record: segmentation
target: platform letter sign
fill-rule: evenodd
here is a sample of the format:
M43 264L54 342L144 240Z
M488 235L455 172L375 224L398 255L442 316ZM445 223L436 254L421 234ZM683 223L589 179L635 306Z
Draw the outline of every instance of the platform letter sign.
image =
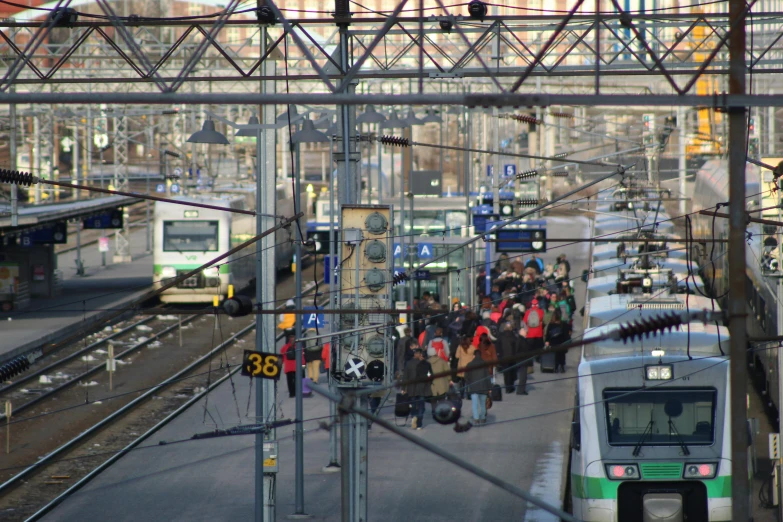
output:
M487 165L486 169L487 173L487 177L492 177L494 172L494 170L493 165Z
M325 317L323 313L318 313L316 308L309 306L304 308L307 310L312 310L312 312L302 314L302 321L304 329L315 328L322 328L326 326L326 322Z
M280 356L276 354L245 350L243 360L241 374L247 376L267 379L278 380L281 372L280 365Z
M506 164L504 167L504 177L508 178L512 178L516 176L516 165L514 164Z
M394 247L393 256L395 258L400 258L403 254L403 247L404 246L399 243L394 243Z
M433 243L418 243L418 259L429 259L433 258Z

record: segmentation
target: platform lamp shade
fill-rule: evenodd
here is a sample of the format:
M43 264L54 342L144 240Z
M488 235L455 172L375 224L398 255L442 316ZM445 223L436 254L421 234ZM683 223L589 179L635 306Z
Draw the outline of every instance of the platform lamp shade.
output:
M328 135L315 129L314 121L306 118L303 122L302 129L294 133L291 139L292 143L296 144L303 143L308 143L329 142Z
M373 105L367 105L365 112L356 117L356 122L359 124L371 124L385 122L387 118L382 114L376 111Z
M425 113L425 117L420 120L424 123L442 123L442 119L436 112L433 108L428 108Z
M235 137L254 137L254 138L258 136L258 130L250 129L241 129L236 132ZM251 116L248 121L248 126L252 126L259 125L259 119L255 116Z
M411 126L418 125L422 125L424 122L416 116L414 110L411 108L408 113L407 117L405 119L406 123Z
M276 123L283 126L288 125L290 119L291 125L301 119L301 116L299 115L295 105L291 105L289 110L283 112L276 117Z
M204 121L202 129L196 132L188 138L187 142L201 144L213 144L228 145L229 143L225 135L217 131L216 132L214 121L209 119Z
M382 123L382 128L404 128L410 125L404 120L400 119L397 113L396 109L393 109L390 116L386 121Z

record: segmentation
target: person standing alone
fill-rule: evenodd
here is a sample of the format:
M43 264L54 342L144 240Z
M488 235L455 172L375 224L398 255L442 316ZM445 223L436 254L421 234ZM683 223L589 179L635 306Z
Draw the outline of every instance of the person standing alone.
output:
M411 427L420 430L423 428L423 419L425 411L425 404L428 398L432 396L431 385L429 381L422 382L432 374L432 368L429 362L425 360L424 352L419 348L414 351L414 357L406 364L403 377L403 381L406 383L404 392L408 397L411 403L412 408L411 413L413 417Z
M465 373L466 389L466 393L471 397L473 418L473 423L478 426L486 423L487 410L486 407L487 396L490 392L491 386L490 378L491 374L488 366L486 366L480 350L474 351L474 359L467 365Z

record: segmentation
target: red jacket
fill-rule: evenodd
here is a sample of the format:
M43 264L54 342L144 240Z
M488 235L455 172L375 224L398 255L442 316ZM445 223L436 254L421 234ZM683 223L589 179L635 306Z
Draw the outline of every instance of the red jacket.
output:
M544 330L544 312L539 307L535 306L527 310L522 321L527 329L526 338L543 338ZM531 313L537 313L539 316L539 326L534 328L528 326L528 318Z
M482 325L481 325L476 328L473 339L472 344L475 348L479 348L480 339L482 334L487 334L489 338L490 333L488 328Z
M326 370L330 369L330 343L324 343L322 350L321 357L324 367Z
M281 348L281 355L283 362L283 369L284 373L292 373L296 371L296 360L289 360L286 355L289 349L295 350L294 343L288 343Z

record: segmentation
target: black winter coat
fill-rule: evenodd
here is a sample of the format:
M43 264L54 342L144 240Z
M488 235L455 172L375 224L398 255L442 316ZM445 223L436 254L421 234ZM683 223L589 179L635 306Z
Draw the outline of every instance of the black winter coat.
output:
M414 358L407 362L405 367L403 381L412 381L426 378L432 374L432 368L430 364L427 360L420 360ZM413 397L421 396L424 397L432 397L431 382L417 382L406 385L406 392L408 396Z
M499 334L497 343L495 343L498 359L515 355L517 352L517 348L518 336L512 331L504 331Z
M478 367L484 365L485 361L481 357L477 349L475 358L466 366L466 370L464 374L467 394L482 394L486 395L490 392L492 385L489 368L488 366Z

